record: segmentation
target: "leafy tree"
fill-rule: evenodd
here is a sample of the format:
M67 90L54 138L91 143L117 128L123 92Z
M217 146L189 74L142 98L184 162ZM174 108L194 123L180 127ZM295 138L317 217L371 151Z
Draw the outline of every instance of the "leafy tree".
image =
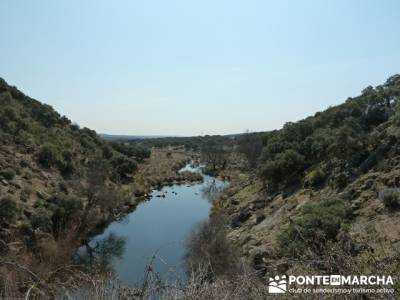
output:
M124 181L128 180L129 176L130 175L134 173L137 169L137 164L134 160L121 155L116 155L118 156L113 157L111 163L114 169L115 177L114 179L118 181Z
M290 184L299 179L304 169L304 157L296 151L291 149L286 150L286 151L275 156L274 160L268 160L263 166L261 170L261 176L268 181L275 187L281 183Z
M384 104L378 103L380 104L376 104L368 105L368 106L365 112L364 118L367 125L372 126L370 125L376 126L388 120L389 116L386 110L386 106Z
M42 145L38 152L37 157L39 163L46 167L50 167L58 165L57 164L60 160L60 155L59 151L55 145L50 143L44 143L46 144Z

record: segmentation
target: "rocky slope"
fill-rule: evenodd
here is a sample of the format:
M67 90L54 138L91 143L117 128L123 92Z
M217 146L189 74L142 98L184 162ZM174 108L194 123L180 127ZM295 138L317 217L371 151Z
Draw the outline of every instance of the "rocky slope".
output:
M30 227L34 230L47 231L51 228L54 232L57 221L56 212L63 206L83 206L88 199L82 189L88 186L96 163L102 166L102 178L97 178L112 190L120 185L130 182L138 164L151 153L148 150L130 147L120 143L108 143L97 136L96 132L87 128L82 129L64 116L61 116L49 106L41 103L25 95L16 88L8 85L2 78L0 84L0 191L1 205L7 213L1 215L2 230L12 225ZM67 214L59 218L71 216Z
M69 269L73 252L94 232L100 229L107 223L133 209L141 201L145 199L152 189L168 184L180 181L196 181L201 178L190 173L177 173L178 169L193 158L190 153L181 149L157 150L151 151L144 147L129 142L107 141L99 137L96 132L87 128L81 128L64 116L59 115L52 107L29 97L0 78L0 297L20 297L27 292L31 284L35 287L32 292L40 298L52 298L60 288L80 287L81 269ZM90 278L90 274L85 274L86 278Z
M316 270L329 273L330 268L335 264L337 272L387 272L398 273L400 240L400 76L393 76L382 86L365 89L360 96L349 100L344 104L327 110L297 123L289 123L281 130L265 134L262 151L255 170L243 172L233 177L231 187L225 191L215 206L215 212L222 211L229 215L229 238L254 267L264 273L284 272L289 273ZM347 258L347 265L339 260L340 255ZM329 262L329 266L321 261Z

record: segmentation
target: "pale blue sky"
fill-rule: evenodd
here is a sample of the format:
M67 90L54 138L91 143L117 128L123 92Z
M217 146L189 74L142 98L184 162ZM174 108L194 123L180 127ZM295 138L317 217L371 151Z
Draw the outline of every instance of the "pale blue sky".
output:
M257 131L279 128L287 121L294 121L344 101L349 96L356 96L365 86L381 84L389 76L400 71L400 0L277 1L225 1L209 0L195 1L71 0L0 0L0 76L33 97L47 103L79 124L105 133L124 134L162 134L185 135L238 133L247 129Z

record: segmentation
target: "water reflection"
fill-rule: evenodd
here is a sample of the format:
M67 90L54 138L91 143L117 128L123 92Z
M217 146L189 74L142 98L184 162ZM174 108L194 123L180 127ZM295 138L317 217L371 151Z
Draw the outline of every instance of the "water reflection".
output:
M218 183L215 179L213 179L208 181L207 181L202 188L202 194L203 198L208 199L208 200L211 204L218 196L221 193L225 186L225 183L219 181Z
M152 273L157 273L164 279L170 280L179 277L185 278L186 274L184 260L186 239L194 226L208 219L212 202L225 186L226 182L201 173L201 168L188 165L180 171L200 172L205 180L201 183L187 184L168 186L152 193L153 198L149 201L140 203L136 209L121 220L111 223L102 234L98 235L90 241L85 242L79 250L77 257L80 262L86 264L102 264L106 271L115 270L114 274L120 279L122 284L129 286L140 284L143 280L143 274L148 272L149 257L157 257L152 263Z
M97 239L90 241L84 241L82 246L78 250L75 255L74 259L76 263L83 265L96 265L101 267L107 270L111 270L110 265L113 259L120 258L122 257L125 251L126 245L126 238L122 236L119 236L112 232L105 237Z

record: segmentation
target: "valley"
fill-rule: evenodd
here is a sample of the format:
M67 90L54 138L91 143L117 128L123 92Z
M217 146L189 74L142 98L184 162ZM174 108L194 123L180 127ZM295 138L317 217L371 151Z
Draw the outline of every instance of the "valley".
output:
M189 137L158 137L142 139L105 140L92 130L78 126L49 106L31 98L0 79L0 253L0 296L7 299L28 296L44 299L50 299L87 289L87 299L97 299L100 290L106 300L110 293L121 293L121 298L148 299L160 297L171 300L183 295L189 299L217 299L221 297L263 299L267 294L266 279L277 274L373 274L377 272L397 277L400 269L399 251L400 243L400 75L394 75L381 85L364 89L360 95L345 102L297 122L288 122L279 130L231 135L209 135ZM168 275L172 268L175 273L174 281Z

